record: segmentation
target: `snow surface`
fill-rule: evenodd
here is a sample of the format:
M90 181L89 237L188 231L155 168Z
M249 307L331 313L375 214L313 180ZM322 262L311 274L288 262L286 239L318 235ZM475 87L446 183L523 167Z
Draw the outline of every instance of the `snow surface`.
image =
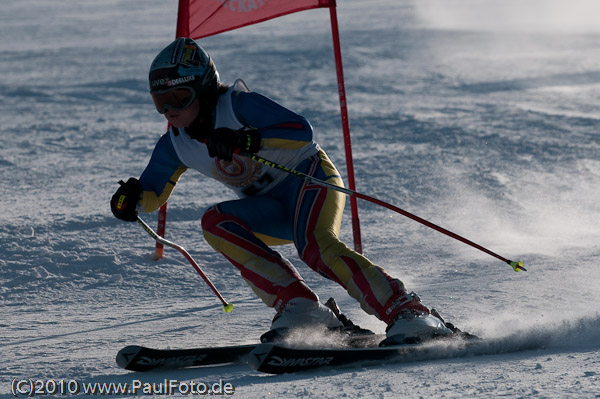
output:
M146 73L152 59L174 36L177 0L23 0L3 2L0 20L0 157L2 208L0 215L0 396L9 398L13 379L73 379L82 382L161 382L167 379L213 383L221 380L235 385L235 398L416 398L424 397L600 398L600 204L600 28L596 1L537 1L397 0L339 0L338 9L358 190L394 204L475 241L508 258L523 261L529 272L515 273L504 263L381 207L360 202L364 253L397 277L456 325L483 337L504 339L496 354L271 376L239 365L142 374L121 370L115 363L116 352L129 343L174 348L254 342L268 327L273 313L257 300L231 265L211 250L201 237L199 221L205 207L233 195L219 185L188 171L170 201L167 237L187 248L236 310L224 315L215 297L183 257L172 249L162 261L151 260L154 242L138 225L120 222L111 215L108 202L119 180L140 174L167 123L154 111L147 89ZM251 88L264 93L311 119L319 141L343 172L345 167L328 11L321 9L300 13L202 40L228 83L241 76ZM302 265L289 246L281 248L325 301L331 295L355 322L381 333L383 324L362 312L343 290ZM346 217L341 237L351 244L350 217ZM143 216L154 227L157 215Z

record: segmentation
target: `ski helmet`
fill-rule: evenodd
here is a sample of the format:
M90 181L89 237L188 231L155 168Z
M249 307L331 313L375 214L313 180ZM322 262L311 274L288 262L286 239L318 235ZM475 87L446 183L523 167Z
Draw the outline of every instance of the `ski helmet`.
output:
M191 88L195 97L201 101L210 103L218 97L219 75L214 63L208 53L193 40L189 38L178 38L160 52L153 61L149 73L149 84L151 93L160 94L179 88Z

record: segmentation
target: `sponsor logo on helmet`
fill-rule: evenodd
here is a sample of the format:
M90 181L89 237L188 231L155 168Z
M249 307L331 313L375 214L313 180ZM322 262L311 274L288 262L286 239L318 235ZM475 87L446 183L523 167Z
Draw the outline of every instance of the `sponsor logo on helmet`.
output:
M200 64L204 65L204 63L201 51L198 55L198 49L197 45L193 44L186 44L180 58L179 63L180 64L188 66L197 66Z
M206 71L206 67L205 66L195 67L191 67L185 68L187 67L180 66L177 71L180 76L186 76L201 75Z
M194 74L189 76L185 76L178 78L173 79L167 78L162 78L150 81L151 88L160 87L171 87L186 83L195 80Z

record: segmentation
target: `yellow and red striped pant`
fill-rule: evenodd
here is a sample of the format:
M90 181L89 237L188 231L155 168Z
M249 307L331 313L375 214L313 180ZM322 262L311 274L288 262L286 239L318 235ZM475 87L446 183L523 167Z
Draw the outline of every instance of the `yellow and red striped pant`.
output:
M216 250L220 252L238 269L245 280L266 305L281 310L288 300L295 297L303 297L317 301L318 297L308 286L293 265L276 251L269 247L276 240L294 243L300 257L311 269L336 282L346 289L350 296L356 299L364 310L389 324L397 315L394 303L406 293L403 283L387 274L384 269L348 247L338 238L346 194L289 175L285 180L269 193L221 203L208 209L202 219L202 228L207 242ZM338 172L323 150L298 165L297 170L336 185L344 185Z

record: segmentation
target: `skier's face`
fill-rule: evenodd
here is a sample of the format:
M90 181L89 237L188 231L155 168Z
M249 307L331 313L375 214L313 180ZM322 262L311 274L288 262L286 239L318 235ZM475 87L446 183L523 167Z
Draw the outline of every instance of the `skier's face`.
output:
M165 118L171 123L171 125L177 128L184 128L189 126L195 120L199 113L200 109L200 104L197 98L190 106L182 110L167 109L164 113Z

